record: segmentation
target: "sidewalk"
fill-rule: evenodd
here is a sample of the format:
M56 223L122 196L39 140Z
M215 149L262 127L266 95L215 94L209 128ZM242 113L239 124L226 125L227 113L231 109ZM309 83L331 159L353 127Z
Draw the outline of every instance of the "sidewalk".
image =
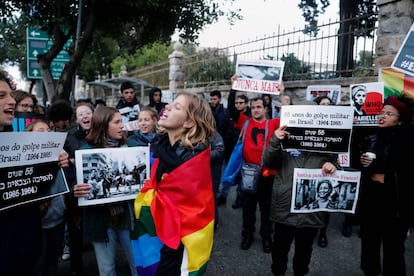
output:
M240 249L240 244L241 238L240 234L242 213L241 209L232 209L231 206L235 197L235 187L233 187L230 192L227 202L227 206L219 207L220 217L219 226L214 240L213 251L210 262L207 269L206 275L226 275L249 276L257 275L263 276L272 275L271 270L271 254L263 254L260 236L255 232L254 241L250 249L245 251ZM341 275L354 276L364 276L359 267L360 255L360 241L358 237L359 226L354 226L351 238L343 237L341 233L341 227L343 220L343 214L339 214L333 213L331 217L327 232L328 244L327 248L320 248L315 241L310 270L308 276L337 276ZM406 251L407 275L414 276L414 233L407 239L406 246ZM90 245L84 254L85 272L85 276L94 275L98 275L94 253ZM130 275L127 263L120 249L118 257L117 268L118 276L125 276ZM59 266L59 275L70 275L69 261L62 261ZM291 252L286 276L293 276L292 265L292 252ZM256 227L259 225L260 216L257 216L258 220Z

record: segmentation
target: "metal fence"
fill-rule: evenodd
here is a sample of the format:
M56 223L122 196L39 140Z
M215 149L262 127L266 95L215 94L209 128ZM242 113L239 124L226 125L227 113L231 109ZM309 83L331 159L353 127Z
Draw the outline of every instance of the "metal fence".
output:
M270 59L277 60L285 60L285 69L283 77L283 81L296 80L337 78L345 73L349 76L374 76L374 70L375 48L377 23L370 29L353 28L340 33L343 39L347 39L351 36L354 42L345 41L342 45L346 45L353 53L353 61L355 66L338 70L337 66L338 48L338 41L342 38L338 35L341 24L352 20L355 26L374 14L370 14L362 17L353 18L342 21L331 21L318 25L318 34L314 37L303 33L304 29L294 29L290 31L281 30L279 25L278 31L270 35L223 47L198 49L195 54L189 54L191 46L184 46L185 62L184 70L185 78L185 88L205 87L209 86L213 87L225 84L229 84L230 76L234 73L237 59L244 60ZM129 76L141 79L165 89L169 87L169 61L167 61L132 71Z

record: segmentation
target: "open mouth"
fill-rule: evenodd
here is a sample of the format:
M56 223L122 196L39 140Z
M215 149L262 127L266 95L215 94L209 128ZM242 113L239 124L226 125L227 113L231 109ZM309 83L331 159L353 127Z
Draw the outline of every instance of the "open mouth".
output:
M16 110L12 109L8 109L4 110L4 113L10 116L14 116L14 111Z

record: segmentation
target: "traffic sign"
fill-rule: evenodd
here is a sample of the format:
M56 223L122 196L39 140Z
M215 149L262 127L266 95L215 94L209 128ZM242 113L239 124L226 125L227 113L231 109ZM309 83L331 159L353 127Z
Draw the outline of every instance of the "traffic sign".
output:
M46 32L39 30L35 28L27 28L27 75L29 79L42 79L40 67L36 57L40 54L46 53L51 47L53 44L53 42ZM62 72L65 64L70 60L70 56L66 50L62 50L51 63L50 69L53 79L59 79ZM70 38L63 48L66 49L73 42Z

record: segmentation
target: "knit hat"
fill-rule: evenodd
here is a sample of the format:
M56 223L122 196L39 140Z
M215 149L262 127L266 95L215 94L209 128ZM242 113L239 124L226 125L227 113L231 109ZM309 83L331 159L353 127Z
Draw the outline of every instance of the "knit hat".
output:
M384 107L386 105L390 105L397 109L399 113L400 117L399 116L400 120L401 121L409 123L413 118L413 112L410 106L400 98L399 97L394 95L395 96L391 96L387 97L384 103Z

